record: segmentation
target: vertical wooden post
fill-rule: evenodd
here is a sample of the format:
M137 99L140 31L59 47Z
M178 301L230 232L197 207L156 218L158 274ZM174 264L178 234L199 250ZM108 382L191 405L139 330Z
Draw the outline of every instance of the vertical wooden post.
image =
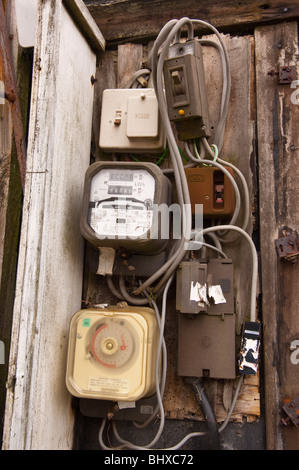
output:
M22 190L19 167L14 142L12 111L12 103L4 95L0 100L0 342L1 351L0 364L0 419L3 424L5 405L6 385L8 369L8 360L10 347L11 329L15 287L16 270L18 253L19 234L22 206ZM29 83L32 65L31 58L31 50L24 50L19 44L14 6L14 0L6 5L5 14L6 25L5 29L10 38L8 44L4 40L6 47L10 48L9 54L11 62L10 67L10 73L14 68L17 85L17 91L22 109L24 130L26 126L26 119L24 119L28 112L30 87ZM1 89L5 94L7 91L6 81L4 77L3 57L0 53L0 75ZM0 438L2 441L2 424L0 431ZM5 67L7 73L8 62Z
M66 352L70 317L81 307L83 271L83 240L80 234L79 225L81 201L85 172L90 162L90 149L93 102L93 85L90 78L95 75L96 55L86 38L87 14L84 20L84 36L78 25L79 8L86 8L82 1L76 0L75 21L62 2L40 0L38 5L36 42L35 46L31 106L29 129L25 191L16 288L4 429L3 448L12 450L37 449L71 449L73 440L73 415L70 396L65 385Z
M283 235L282 231L285 226L294 231L299 231L299 203L298 180L299 138L298 131L299 105L291 103L293 90L290 84L279 84L279 67L296 65L298 74L298 39L297 22L256 28L255 33L257 101L258 145L261 256L262 295L263 299L263 345L265 369L265 389L267 444L268 449L299 449L299 429L292 425L284 428L281 423L283 400L295 398L299 393L299 365L291 362L291 345L294 340L299 339L299 314L298 310L299 300L299 263L292 264L279 259L275 246L275 240Z

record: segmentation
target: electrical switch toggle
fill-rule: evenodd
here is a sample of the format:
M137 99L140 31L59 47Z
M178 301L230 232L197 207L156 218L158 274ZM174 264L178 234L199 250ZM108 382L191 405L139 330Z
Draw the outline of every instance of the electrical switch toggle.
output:
M180 74L179 70L173 70L171 74L172 79L173 91L174 95L180 95L184 94L183 76Z

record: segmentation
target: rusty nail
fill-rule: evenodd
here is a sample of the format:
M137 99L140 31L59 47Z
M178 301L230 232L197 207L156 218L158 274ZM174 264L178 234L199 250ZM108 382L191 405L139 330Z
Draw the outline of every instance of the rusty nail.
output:
M291 151L295 151L296 149L295 145L291 145L290 148Z
M97 80L92 74L91 78L91 82L93 86L96 81L97 83Z
M13 104L14 102L15 104L16 98L15 96L14 93L5 92L5 96L4 96L9 102Z
M278 71L272 69L272 71L271 69L268 73L269 76L275 76L276 75L277 76L278 75Z
M288 426L289 425L291 421L290 418L286 417L288 418L283 418L282 417L281 422L284 426Z

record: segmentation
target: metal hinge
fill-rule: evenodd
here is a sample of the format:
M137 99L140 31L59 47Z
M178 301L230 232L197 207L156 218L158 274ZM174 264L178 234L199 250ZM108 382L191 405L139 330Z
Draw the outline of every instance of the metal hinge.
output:
M284 412L287 414L287 418L282 418L282 423L285 425L289 425L291 422L297 426L299 425L299 396L298 396L293 399L287 402L283 407Z
M270 76L277 76L278 78L278 83L281 84L291 84L295 79L296 81L296 66L281 66L277 68L279 69L269 71L268 74Z
M298 235L288 230L283 230L283 234L284 236L275 240L276 247L279 258L286 261L293 263L297 262L297 257L299 256Z

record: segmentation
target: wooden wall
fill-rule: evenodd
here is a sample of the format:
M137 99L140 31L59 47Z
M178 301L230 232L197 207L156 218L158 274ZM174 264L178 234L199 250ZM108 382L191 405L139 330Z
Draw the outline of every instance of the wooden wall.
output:
M285 402L299 395L298 361L294 360L299 333L298 314L298 264L296 258L293 263L284 263L277 254L275 241L286 233L284 228L297 235L299 221L296 183L299 173L297 160L299 104L295 100L296 83L281 84L277 75L280 66L295 66L295 79L298 79L298 50L297 19L299 15L299 4L295 2L209 2L199 6L192 0L184 2L143 2L130 0L125 2L85 0L86 4L103 32L107 41L107 49L99 64L100 85L95 104L95 133L98 128L101 88L118 86L121 79L121 63L125 63L127 72L138 68L146 56L148 40L155 38L161 28L168 20L185 16L202 19L211 23L221 31L228 34L225 38L232 65L232 94L224 147L224 158L236 162L245 175L251 191L252 212L251 217L251 232L259 252L260 266L260 288L258 300L259 315L263 328L263 337L261 361L262 377L249 381L237 404L232 420L257 420L261 412L266 418L266 444L268 449L299 449L299 431L292 423L285 427L280 420L286 417L283 407ZM175 373L176 363L169 363L169 390L166 390L165 405L169 418L197 417L196 404L189 399ZM218 419L222 420L232 395L233 385L218 383L210 385L209 392L215 407ZM249 276L248 258L242 256L246 250L241 246L242 259L237 262L236 290L237 294L237 310L245 306L248 293L245 278ZM207 53L205 57L210 97L213 103L218 64L213 64L213 57ZM99 280L92 279L98 289L95 295L94 286L86 281L85 299L89 302L102 301L106 294L103 286L99 289ZM175 343L177 328L173 325L168 331L169 344ZM95 158L103 158L95 145ZM239 247L231 247L231 255L236 254ZM265 400L260 409L261 393Z
M285 427L280 423L285 414L282 406L299 394L299 367L296 352L299 342L298 282L299 270L297 259L292 263L281 260L276 250L275 240L289 233L297 234L299 222L298 203L298 131L299 105L296 92L299 83L280 84L276 73L282 66L295 66L295 79L299 80L298 59L298 33L299 3L280 0L264 1L207 1L200 5L193 0L178 2L167 0L142 1L138 0L110 1L84 0L107 43L106 52L98 56L93 120L92 159L106 158L97 146L102 89L117 87L124 74L123 63L129 72L138 69L147 57L148 46L168 20L185 16L209 21L224 34L232 65L233 76L232 93L224 149L227 159L238 164L245 175L251 191L252 212L250 229L259 251L260 267L259 317L263 327L261 366L262 375L246 381L231 420L240 422L244 419L258 421L261 415L266 417L266 444L268 449L299 449L299 428L291 424ZM12 143L12 124L7 118L7 127L3 130L3 119L7 112L7 103L4 108L0 106L0 148L1 152L0 169L1 192L0 211L0 252L1 304L0 335L5 329L10 333L16 259L16 248L21 205L20 182L17 175L17 159ZM174 353L169 363L168 382L165 398L166 413L169 418L186 419L201 419L193 397L176 377ZM89 271L87 263L82 300L88 305L114 299L110 296L104 281ZM219 421L225 417L234 391L234 382L215 382L207 386ZM238 312L247 304L248 288L246 281L248 270L246 257L241 257L237 262L236 290ZM219 66L207 51L205 61L209 76L210 96L216 98L213 92ZM172 352L176 346L176 324L170 319L167 331L167 340ZM12 263L8 276L10 283L4 283L4 258ZM15 378L12 374L9 386L12 406ZM13 214L15 219L13 240L8 222L13 220L7 214ZM28 390L37 384L27 379ZM38 433L38 418L31 418ZM71 429L67 429L67 439L70 446ZM5 307L4 293L9 300L9 308ZM28 429L28 443L31 437L33 429ZM173 313L173 304L169 304L169 315ZM16 201L18 212L13 211ZM232 247L232 257L237 247ZM260 400L265 394L265 404ZM3 387L6 378L1 378Z
M93 0L83 0L100 28L108 44L115 43L122 43L126 41L140 41L154 38L169 19L186 17L200 19L212 24L221 31L238 34L250 31L258 25L289 20L299 18L299 6L296 1L290 2L286 0L273 0L268 2L261 0L241 0L237 2L233 0L209 0L199 3L194 0L177 1L171 0L126 0L122 1L114 0L109 1Z
M240 168L245 176L249 187L252 207L256 210L255 204L256 196L255 131L254 109L252 109L252 69L253 59L252 38L248 36L242 37L231 37L225 34L224 39L230 58L232 70L232 98L229 110L229 124L223 146L222 158L226 159ZM117 86L122 86L136 70L141 69L152 43L146 45L129 43L118 46L116 51L108 51L102 55L97 75L98 81L95 85L94 138L94 147L97 151L95 155L96 159L110 159L111 155L102 153L97 145L98 137L102 89ZM168 307L168 322L166 331L169 353L168 376L164 405L167 416L173 419L203 419L192 391L177 374L177 319L174 300L175 291L169 296ZM235 281L237 325L237 334L240 335L244 318L249 310L250 284L247 280L251 263L250 253L245 241L239 240L228 248L228 255L233 258L236 272ZM211 116L211 125L216 125L219 118L219 105L221 97L222 77L221 60L214 47L204 47L204 57ZM241 395L232 417L234 421L241 422L245 416L250 422L260 416L259 377L246 379ZM205 384L216 412L217 420L223 421L231 403L235 385L234 381L219 381L207 380ZM104 278L88 273L86 280L86 291L83 298L87 306L108 301L117 302L117 299L112 299ZM250 221L249 233L255 230L253 214ZM164 167L170 166L167 158L164 163ZM237 80L241 73L242 80ZM243 125L239 125L241 120Z

